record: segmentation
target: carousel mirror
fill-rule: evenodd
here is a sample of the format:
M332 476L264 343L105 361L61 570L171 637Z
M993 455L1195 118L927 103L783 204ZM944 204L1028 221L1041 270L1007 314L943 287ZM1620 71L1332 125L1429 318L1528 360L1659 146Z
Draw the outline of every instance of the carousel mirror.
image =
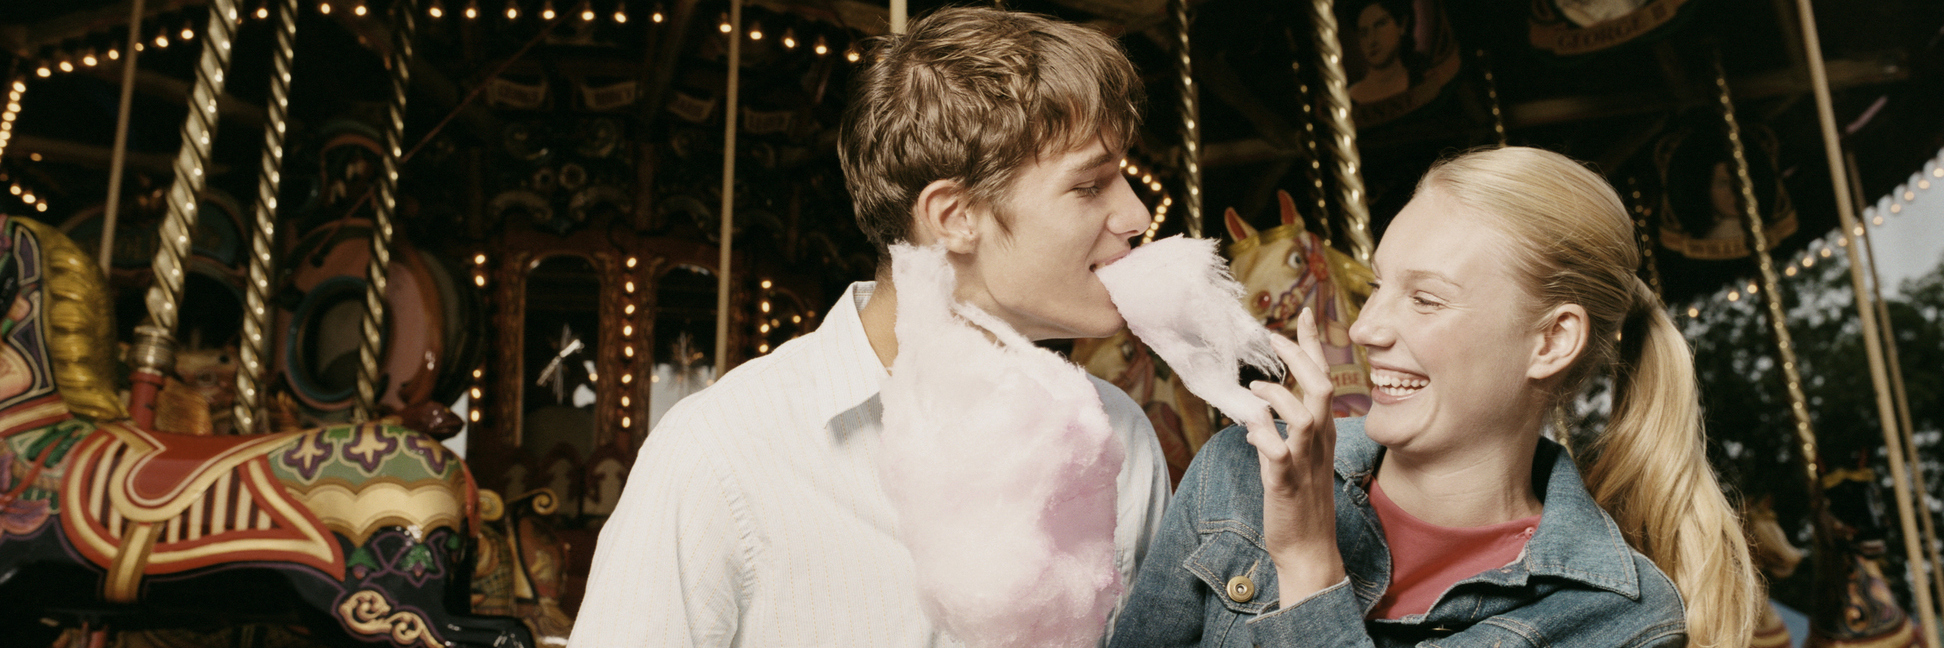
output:
M656 307L653 331L653 350L654 364L650 388L648 429L652 430L666 411L680 399L713 383L717 292L718 281L716 273L708 269L690 265L676 265L661 275L656 284Z
M601 334L599 312L602 296L601 278L590 259L576 255L548 256L531 265L526 280L524 319L521 344L522 365L519 437L520 455L534 462L535 474L526 479L528 487L552 487L567 509L575 508L574 485L582 464L599 442L597 425L601 377Z

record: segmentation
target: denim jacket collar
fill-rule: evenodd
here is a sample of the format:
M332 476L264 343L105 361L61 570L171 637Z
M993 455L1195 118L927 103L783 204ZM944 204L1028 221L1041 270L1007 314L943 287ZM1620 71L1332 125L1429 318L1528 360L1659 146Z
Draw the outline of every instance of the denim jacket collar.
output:
M1544 480L1535 479L1535 488L1544 506L1538 528L1528 541L1519 563L1523 569L1495 569L1475 578L1511 586L1523 586L1531 575L1566 578L1637 600L1641 595L1640 578L1631 549L1615 522L1594 502L1582 483L1572 459L1558 443L1542 438L1535 455L1534 470L1536 478L1545 465ZM1337 446L1335 469L1347 488L1365 491L1384 449L1365 435L1362 418L1337 420ZM1367 501L1367 494L1359 491L1359 501Z

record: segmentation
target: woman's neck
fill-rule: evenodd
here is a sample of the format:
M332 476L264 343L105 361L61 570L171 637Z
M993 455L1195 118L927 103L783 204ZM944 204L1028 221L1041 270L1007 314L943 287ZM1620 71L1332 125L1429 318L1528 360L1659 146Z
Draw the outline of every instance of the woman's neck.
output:
M1439 453L1435 456L1414 456L1407 452L1386 451L1380 461L1376 478L1388 497L1406 512L1430 524L1457 528L1484 526L1538 515L1542 507L1532 485L1533 460L1538 440L1537 434L1508 435L1499 443L1471 443L1464 453Z

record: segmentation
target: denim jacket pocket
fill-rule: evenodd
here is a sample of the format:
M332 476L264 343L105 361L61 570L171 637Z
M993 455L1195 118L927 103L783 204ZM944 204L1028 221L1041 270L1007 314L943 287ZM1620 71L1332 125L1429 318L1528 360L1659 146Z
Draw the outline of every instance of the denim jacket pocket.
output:
M1203 537L1199 546L1185 559L1184 566L1204 582L1229 611L1251 617L1275 607L1278 591L1274 564L1262 547L1236 530L1222 530Z

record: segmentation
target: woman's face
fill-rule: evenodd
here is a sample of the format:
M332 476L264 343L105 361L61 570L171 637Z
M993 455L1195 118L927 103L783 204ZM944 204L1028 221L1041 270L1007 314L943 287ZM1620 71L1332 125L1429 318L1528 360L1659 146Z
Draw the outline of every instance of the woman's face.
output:
M1376 252L1373 265L1377 286L1349 333L1352 341L1367 348L1374 389L1365 428L1373 440L1396 451L1448 454L1460 450L1475 435L1515 432L1545 401L1538 384L1528 376L1542 341L1531 314L1532 305L1507 256L1512 241L1483 218L1434 187L1416 196L1392 222Z
M1388 67L1396 61L1402 34L1402 29L1396 18L1381 4L1374 2L1365 6L1359 16L1357 28L1358 41L1365 59L1372 68Z

